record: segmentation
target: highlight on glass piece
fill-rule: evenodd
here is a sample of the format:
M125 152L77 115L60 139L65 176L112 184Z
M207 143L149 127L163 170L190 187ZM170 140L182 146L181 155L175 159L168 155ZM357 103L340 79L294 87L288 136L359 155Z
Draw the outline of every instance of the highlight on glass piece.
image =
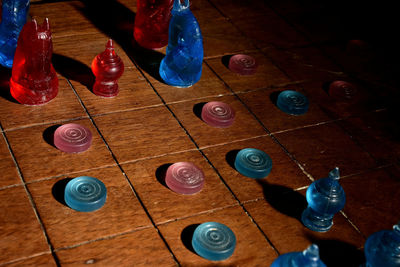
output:
M219 261L224 260L230 257L234 252L236 245L236 238L233 232L230 228L223 224L216 222L207 222L199 225L195 230L193 234L192 241L192 246L195 252L200 256L206 259L213 261Z
M60 150L69 153L77 153L85 151L90 148L92 141L92 134L90 130L83 126L78 124L73 123L69 123L61 126L57 128L54 134L54 145Z
M201 116L202 120L209 125L214 127L225 128L230 126L233 124L235 117L235 112L228 104L221 102L216 101L212 101L205 104L202 109Z
M178 87L189 87L199 81L202 72L203 50L203 42L199 24L189 8L189 0L185 0L183 5L180 0L175 0L173 5L172 16L169 27L169 38L166 55L161 62L159 70L159 73L164 82L170 85Z
M171 12L173 4L173 0L137 0L137 11L135 16L134 29L134 37L138 44L143 47L149 49L155 49L165 47L168 43L168 29L171 16Z
M239 151L235 159L234 165L237 171L241 174L248 177L258 179L264 178L270 174L272 167L272 161L269 155L262 151L258 149L252 148L246 148Z
M14 56L17 45L19 34L26 22L27 16L29 9L30 0L2 0L2 13L0 27L0 65L5 66L3 67L11 68L13 64Z
M26 23L20 33L18 41L18 45L15 54L12 70L12 76L10 80L10 88L11 94L19 103L27 105L39 105L44 104L55 98L58 92L58 78L51 61L53 51L52 38L48 19L46 18L42 25L38 25L35 19Z
M84 212L89 212L97 210L101 208L105 203L107 196L107 190L103 182L93 177L85 176L81 176L73 179L68 182L65 188L64 197L65 203L71 208L77 211Z
M316 244L312 244L305 250L301 252L292 252L281 255L272 263L270 267L327 267L321 260L319 254L319 249Z
M173 191L180 194L190 195L199 192L203 188L204 184L204 174L202 170L198 167L192 163L188 162L177 162L168 167L165 180L167 186Z
M303 211L301 220L304 225L311 230L318 232L326 232L333 226L333 216L344 207L346 199L344 190L339 183L340 175L338 166L332 170L327 178L323 178L315 181L308 187L306 194L306 199L309 206Z
M281 92L278 96L276 106L282 111L288 114L293 115L301 115L307 112L309 107L309 102L306 96L298 92L290 90L286 90Z
M257 70L258 64L254 58L248 55L241 54L237 54L232 56L229 61L229 65L228 66L231 71L241 75L251 75L255 74Z
M372 234L367 239L364 246L364 249L366 261L365 266L368 267L378 267L382 266L389 267L400 267L400 222L394 225L392 230L382 230Z
M115 53L113 42L110 38L105 46L105 50L94 58L92 62L91 67L92 71L96 78L95 83L93 87L93 93L99 96L106 97L112 97L116 96L119 92L118 80L122 75L124 71L124 64L120 57Z
M339 80L331 83L329 87L329 95L334 98L339 100L350 101L354 100L357 95L357 89L355 85L354 87L354 84L344 81L339 81Z

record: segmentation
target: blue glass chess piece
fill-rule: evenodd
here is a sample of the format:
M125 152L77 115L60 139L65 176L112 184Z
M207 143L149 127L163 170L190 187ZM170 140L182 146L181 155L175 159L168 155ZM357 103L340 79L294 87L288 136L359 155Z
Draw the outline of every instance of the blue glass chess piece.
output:
M178 87L188 87L193 85L200 79L202 71L203 51L203 45L202 36L198 22L192 13L189 7L189 0L185 0L183 5L180 0L175 0L173 6L171 13L172 15L169 26L169 38L166 55L161 62L159 70L159 73L161 77L167 84Z
M243 175L251 178L260 179L266 177L271 172L272 166L272 161L268 154L260 150L253 148L246 148L239 151L235 159L234 165L236 170Z
M293 115L301 115L307 112L309 107L309 102L307 97L300 93L295 91L290 90L286 90L281 92L278 96L276 106L282 111L288 114Z
M0 25L0 64L11 69L13 61L18 39L19 34L26 22L29 8L29 0L2 0L2 19Z
M284 254L280 256L272 263L270 267L327 267L320 259L319 254L319 249L317 245L313 244L306 249L302 252L293 252Z
M195 230L192 239L192 246L195 252L200 256L206 259L214 261L218 261L226 259L230 257L233 253L235 249L236 243L236 238L234 234L230 228L223 224L215 222L207 222L199 225Z
M323 178L313 182L306 191L306 199L308 203L308 207L302 212L302 221L305 226L311 230L319 232L324 232L329 230L333 224L333 216L343 208L346 200L344 191L338 181L340 177L339 168L337 167L332 170L327 178Z
M393 230L383 230L375 233L370 236L367 240L365 244L364 249L366 260L365 267L379 267L383 266L388 267L400 267L400 222L393 226Z
M107 195L107 191L104 183L97 179L93 177L85 176L81 176L73 179L67 183L64 194L64 199L67 205L71 208L75 210L83 212L87 212L94 211L101 208L105 203Z

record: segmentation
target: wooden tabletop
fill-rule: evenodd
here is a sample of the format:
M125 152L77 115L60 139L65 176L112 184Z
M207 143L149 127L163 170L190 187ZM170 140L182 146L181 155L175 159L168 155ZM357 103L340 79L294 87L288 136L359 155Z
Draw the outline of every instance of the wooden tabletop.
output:
M9 93L10 70L0 68L0 266L85 266L89 264L100 266L268 266L281 254L303 250L313 243L319 244L321 259L329 266L359 266L364 260L363 246L367 237L378 230L389 229L400 220L400 135L399 119L394 115L398 105L398 69L393 68L393 58L383 42L378 42L381 32L374 28L367 32L363 26L370 27L365 13L352 17L355 5L345 10L336 5L310 1L238 0L191 0L191 9L199 22L204 40L204 60L201 80L190 88L177 88L164 84L158 75L158 66L166 50L147 50L135 44L132 33L136 10L136 0L100 1L31 1L30 16L41 22L49 17L53 38L54 53L52 62L59 76L59 93L55 99L43 106L24 106L13 100ZM335 215L333 227L326 233L313 232L302 225L300 217L307 204L305 197L306 190L313 181L325 177L336 166L340 168L341 176L340 182L346 194L346 204L342 212ZM236 249L231 257L224 261L212 262L198 256L190 245L195 226L208 221L220 222L231 228L237 239ZM89 66L94 57L101 52L109 38L114 40L116 51L125 64L125 71L119 82L120 92L116 98L100 98L90 91L95 79ZM64 188L69 179L82 175L96 177L105 183L108 192L106 204L95 212L77 212L68 207L63 200ZM168 165L181 161L193 162L202 169L206 177L204 189L195 195L180 195L167 188L163 181ZM93 135L93 143L88 151L77 154L67 154L57 149L50 140L58 126L69 122L79 123L90 129ZM267 178L258 180L245 177L235 170L233 162L238 151L248 147L259 148L272 158L273 168ZM214 128L204 123L199 116L199 107L210 101L223 101L236 111L235 123L230 128ZM288 115L277 108L275 101L279 92L291 89L302 93L311 101L308 113L298 116ZM240 53L251 55L259 64L256 75L241 76L230 71L225 64L231 55ZM328 92L330 83L336 80L348 81L356 87L356 96L350 101L334 98ZM365 7L362 11L373 12L372 8Z

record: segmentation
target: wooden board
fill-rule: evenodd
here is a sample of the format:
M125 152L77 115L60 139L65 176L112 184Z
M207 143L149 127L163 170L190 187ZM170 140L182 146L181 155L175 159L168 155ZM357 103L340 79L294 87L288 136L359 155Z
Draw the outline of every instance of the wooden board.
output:
M399 120L393 114L398 94L389 63L376 69L375 62L384 62L385 55L376 49L373 32L370 42L360 34L364 33L349 16L345 17L351 24L335 23L341 15L339 7L321 3L314 5L296 1L269 1L193 0L190 7L199 22L204 39L205 55L201 80L191 88L175 88L161 82L156 71L166 49L146 50L134 44L132 33L137 1L89 1L31 1L30 16L41 22L46 17L50 19L54 48L53 63L60 80L59 94L54 100L43 106L22 106L9 95L10 70L0 68L0 266L189 266L268 266L281 254L303 250L312 243L319 244L322 260L329 266L358 266L364 261L363 246L367 237L377 231L391 228L400 218ZM316 233L303 226L299 217L306 206L305 192L312 181L325 177L337 165L341 171L341 182L347 197L345 208L335 216L333 228L325 233ZM195 226L208 221L217 221L230 227L236 235L237 246L232 257L219 263L203 259L194 252L190 242ZM125 72L119 81L120 94L110 99L97 97L90 91L95 79L89 66L94 57L103 50L109 37L115 41L117 53L125 62ZM63 202L63 191L68 180L81 175L93 176L103 181L107 187L108 197L104 207L95 212L83 213L72 210ZM206 179L204 190L192 196L176 194L164 185L163 180L167 166L178 161L192 161L204 171ZM67 154L57 150L50 140L57 126L69 122L80 123L93 132L93 144L88 151L77 154ZM238 174L233 165L236 152L247 147L259 148L269 154L273 162L272 173L260 181ZM221 129L208 126L199 118L199 108L208 101L223 101L235 109L236 119L232 127ZM274 102L279 92L288 89L303 92L310 101L310 110L302 116L287 115L277 108ZM229 56L238 53L250 54L259 64L257 73L250 76L241 76L231 72L225 65ZM329 96L326 85L335 80L346 80L358 87L355 101L342 101Z

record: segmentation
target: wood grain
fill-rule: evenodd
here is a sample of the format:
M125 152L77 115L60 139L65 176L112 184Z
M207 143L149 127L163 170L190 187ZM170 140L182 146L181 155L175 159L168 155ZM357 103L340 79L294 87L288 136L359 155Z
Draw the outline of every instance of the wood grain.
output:
M180 153L138 162L123 165L123 168L131 181L156 224L166 222L185 217L192 216L196 214L237 204L237 203L214 171L197 150L190 152ZM205 183L203 189L199 192L193 195L184 195L176 193L169 189L165 184L165 173L168 166L177 162L191 162L197 166L204 172L205 178Z
M244 265L255 266L268 266L277 255L257 228L245 214L240 207L230 207L213 213L205 214L166 224L159 227L161 232L170 245L173 252L182 266L212 266L217 264L219 266L240 266ZM215 221L226 225L234 232L237 242L235 250L232 256L226 260L215 263L206 260L195 254L189 244L190 244L195 226L208 221Z
M47 180L35 183L29 184L29 189L31 192L44 225L47 231L54 248L60 248L74 245L90 241L147 227L151 225L149 220L132 191L127 181L120 171L118 167L105 168L87 171L68 176L64 176L60 178ZM101 208L92 212L82 212L76 211L68 207L64 201L64 189L68 180L65 178L74 178L78 176L89 176L94 177L102 181L105 185L107 189L107 199L105 205Z
M269 136L263 137L231 143L226 145L207 148L203 150L207 157L217 169L219 173L239 200L242 202L262 198L271 198L284 192L299 188L310 184L310 180L304 175L298 167ZM235 170L234 165L234 161L238 152L245 148L254 148L262 150L270 156L272 160L272 169L270 174L264 179L253 179L242 175Z
M0 264L8 262L32 255L45 252L49 252L49 248L46 241L38 221L30 204L24 188L21 186L0 190Z
M21 181L18 176L17 169L12 159L4 138L2 138L4 137L0 138L0 171L1 175L0 182L0 188L2 187L21 183Z
M71 173L107 166L116 164L110 153L91 122L87 119L83 120L70 121L84 126L90 130L92 134L92 145L88 150L80 153L66 153L56 148L53 144L53 138L55 130L62 124L49 124L15 130L7 132L7 137L9 141L24 178L27 181L32 181L48 177Z
M98 266L176 266L169 252L163 243L155 230L152 228L138 231L110 239L102 240L94 242L66 250L60 250L56 253L60 260L61 266L85 266L89 265Z

